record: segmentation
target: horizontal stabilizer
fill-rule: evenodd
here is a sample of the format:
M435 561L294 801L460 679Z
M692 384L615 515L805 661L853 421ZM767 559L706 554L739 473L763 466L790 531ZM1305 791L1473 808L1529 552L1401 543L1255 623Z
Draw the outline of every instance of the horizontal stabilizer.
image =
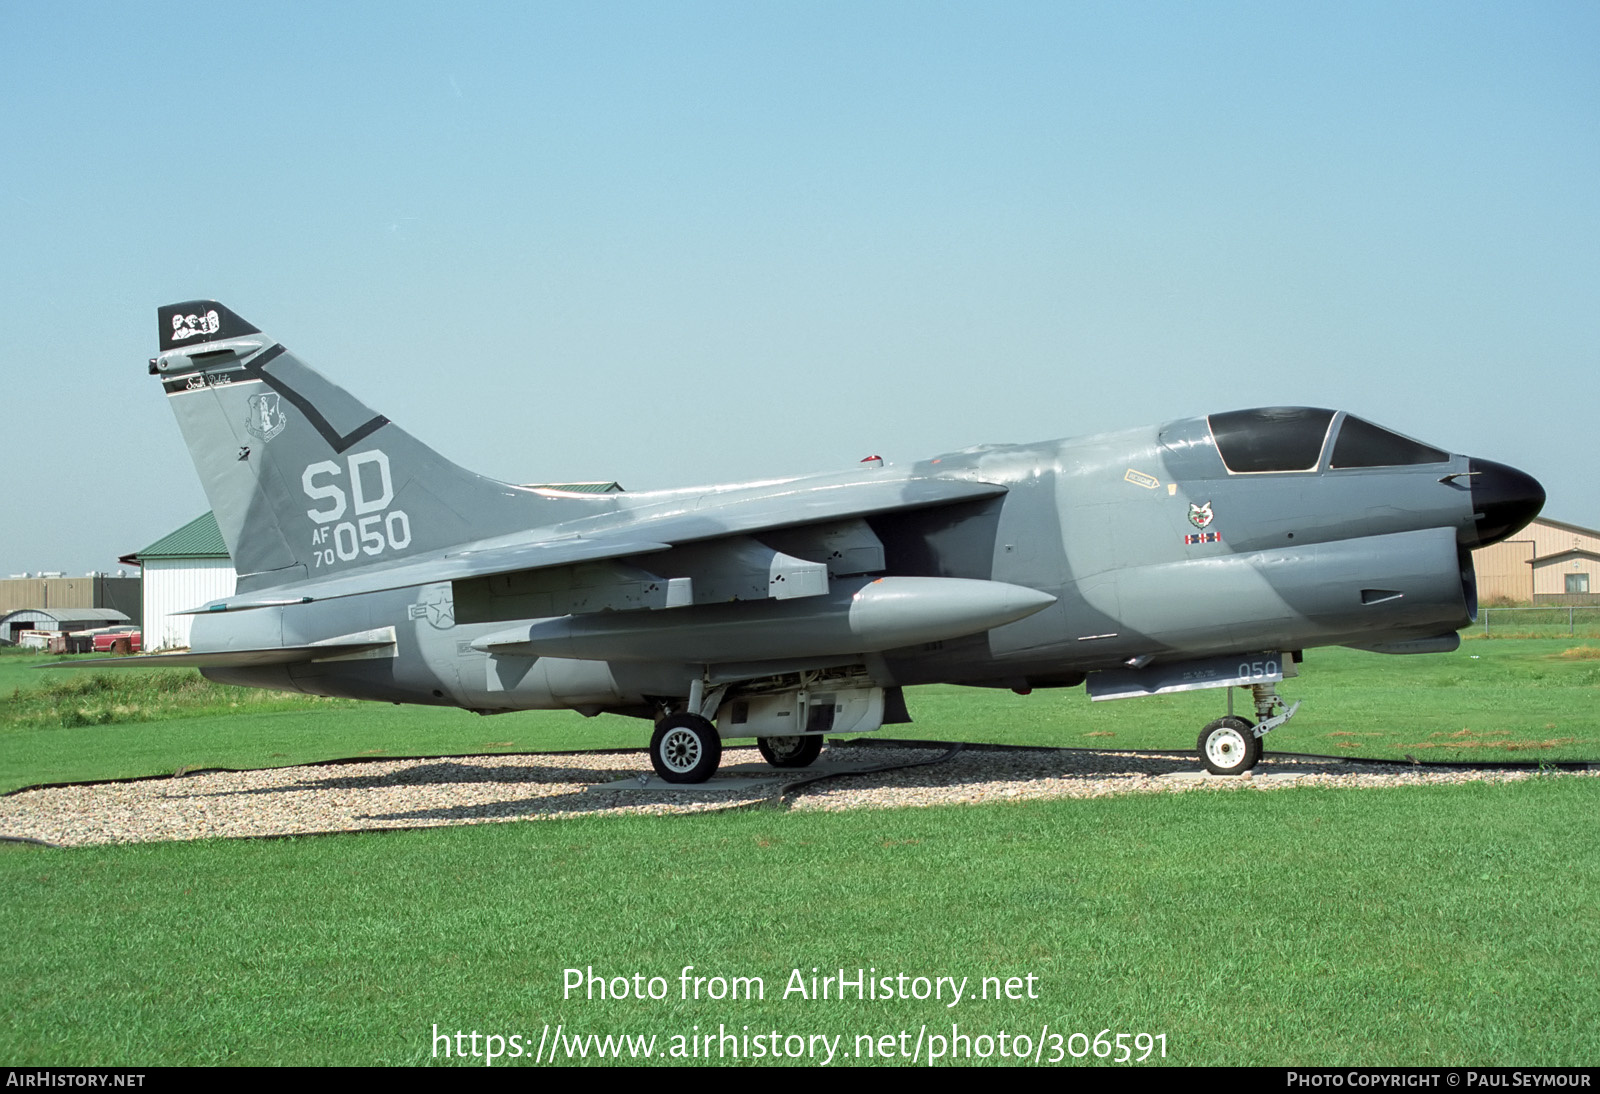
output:
M385 627L317 642L309 645L235 650L194 651L63 661L40 667L45 668L125 668L246 667L348 659L363 655L382 655L381 651L393 651L396 641L394 627Z

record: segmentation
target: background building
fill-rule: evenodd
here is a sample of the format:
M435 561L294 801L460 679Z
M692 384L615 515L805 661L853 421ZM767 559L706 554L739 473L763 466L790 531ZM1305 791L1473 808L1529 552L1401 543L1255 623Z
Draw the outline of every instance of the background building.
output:
M233 594L238 580L214 516L208 512L121 561L140 565L143 573L143 649L148 652L188 647L192 616L175 614Z
M118 609L87 607L46 608L26 608L0 614L0 640L8 644L18 644L24 631L34 631L58 634L66 634L114 625L130 623L130 617Z
M0 581L0 643L14 644L22 630L73 631L139 619L141 612L141 582L138 577L97 573L76 577L55 573L14 575Z
M93 573L78 577L69 577L60 573L40 573L36 574L17 574L0 581L0 614L27 608L49 609L64 608L106 608L118 610L131 618L138 618L140 611L140 578L124 574Z
M1480 603L1498 600L1545 604L1600 604L1600 530L1539 517L1515 537L1473 552Z

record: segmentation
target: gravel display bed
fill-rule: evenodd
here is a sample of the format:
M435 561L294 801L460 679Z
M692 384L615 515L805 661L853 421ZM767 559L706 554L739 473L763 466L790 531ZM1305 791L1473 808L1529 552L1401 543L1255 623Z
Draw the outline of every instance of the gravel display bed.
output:
M876 775L841 775L803 788L792 800L792 809L843 810L1071 797L1095 797L1124 793L1202 790L1271 790L1299 786L1387 787L1403 785L1520 780L1539 773L1533 771L1371 763L1335 758L1268 756L1246 777L1219 777L1206 774L1193 754L1136 754L1067 749L1009 750L964 750L940 763ZM926 759L930 753L921 750L872 749L884 761ZM1595 775L1593 770L1574 774Z
M832 744L814 768L780 773L764 765L754 748L728 749L717 778L694 788L668 788L653 776L644 752L483 756L340 763L33 789L0 798L0 836L69 845L266 836L567 818L595 814L669 814L738 808L782 798L797 811L885 808L1196 790L1264 790L1306 785L1366 787L1527 779L1531 771L1385 765L1338 759L1267 757L1248 778L1205 777L1193 755L1132 754L1070 749L965 749L857 746Z

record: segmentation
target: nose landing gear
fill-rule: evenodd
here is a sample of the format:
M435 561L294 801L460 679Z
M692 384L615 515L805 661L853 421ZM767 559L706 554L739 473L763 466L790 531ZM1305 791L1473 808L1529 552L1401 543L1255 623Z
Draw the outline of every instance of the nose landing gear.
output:
M1259 761L1262 751L1260 738L1255 736L1253 723L1243 718L1228 716L1209 723L1201 732L1197 746L1203 764L1210 773L1220 775L1235 775L1245 773Z
M1242 775L1255 766L1262 756L1262 736L1287 722L1299 710L1300 702L1287 707L1271 683L1251 685L1257 721L1253 723L1247 719L1230 714L1208 724L1201 732L1196 746L1201 760L1209 773L1219 775Z

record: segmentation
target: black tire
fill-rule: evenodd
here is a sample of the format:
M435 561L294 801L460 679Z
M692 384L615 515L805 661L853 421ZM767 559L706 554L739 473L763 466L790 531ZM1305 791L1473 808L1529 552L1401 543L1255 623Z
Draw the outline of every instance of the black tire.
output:
M722 748L720 739L713 724L703 717L688 712L666 716L658 722L650 744L650 757L657 774L665 781L673 783L698 783L706 781L714 774L720 763Z
M771 766L779 768L803 768L811 765L820 755L823 745L823 736L814 734L788 737L763 737L757 739L757 746L762 756Z
M1240 717L1228 716L1209 723L1200 734L1197 747L1201 761L1210 773L1220 775L1240 775L1254 767L1261 757L1262 751L1261 739L1253 734L1253 723Z

